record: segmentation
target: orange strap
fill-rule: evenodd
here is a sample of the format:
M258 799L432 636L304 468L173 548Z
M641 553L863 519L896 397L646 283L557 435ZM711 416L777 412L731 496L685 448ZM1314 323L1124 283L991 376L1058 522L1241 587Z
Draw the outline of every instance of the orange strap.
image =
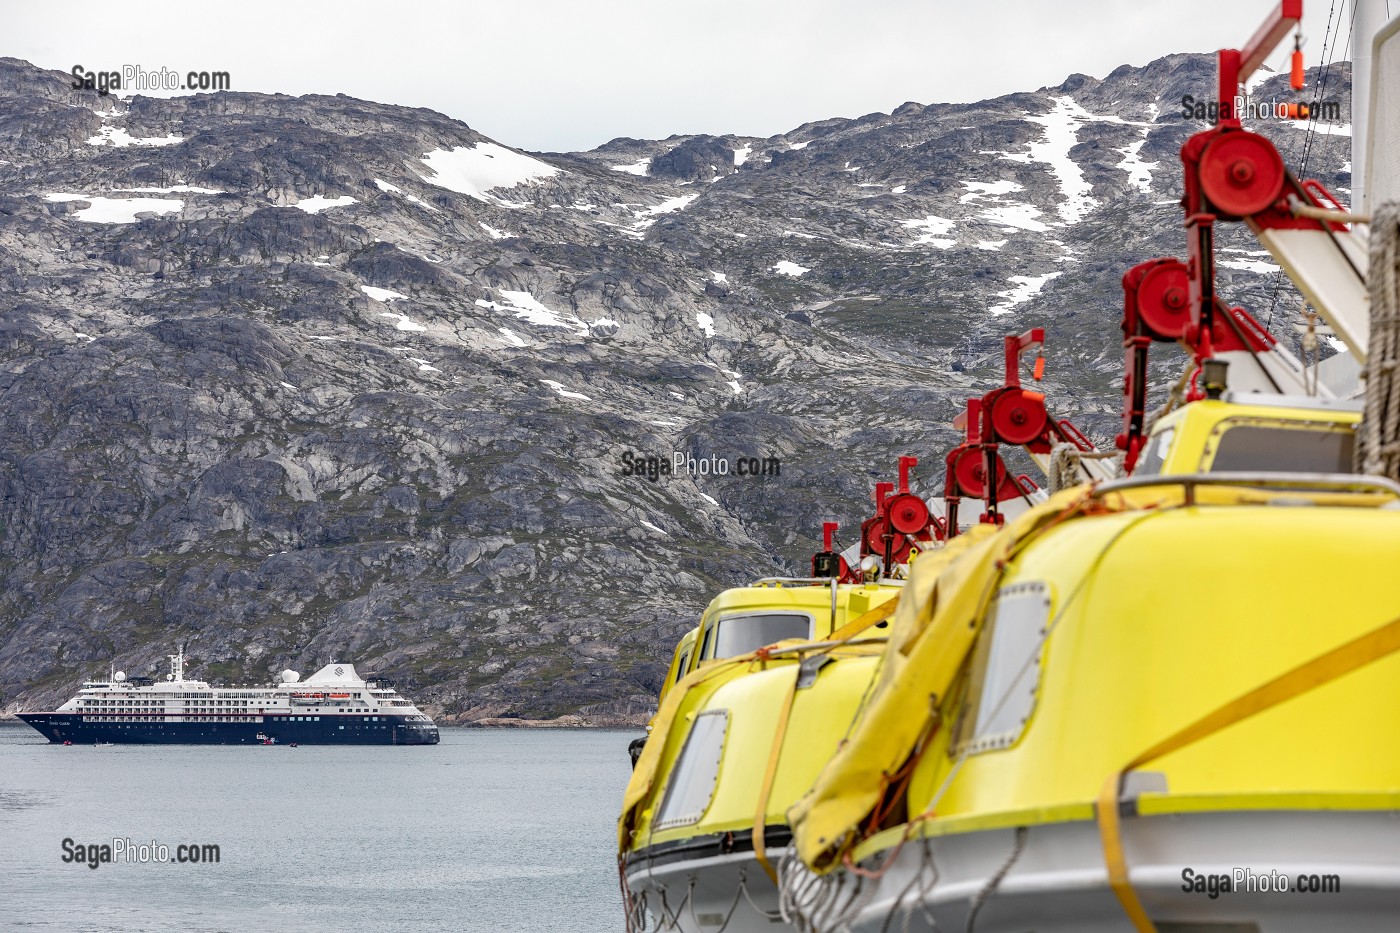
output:
M1097 820L1109 874L1110 885L1138 933L1156 933L1156 929L1131 885L1122 842L1119 797L1123 775L1148 762L1178 750L1227 727L1344 676L1400 650L1400 617L1380 627L1298 666L1221 706L1146 750L1109 777L1102 788L1097 805Z
M765 836L766 830L766 812L783 746L801 671L801 664L793 666L793 678L779 713L769 757L758 797L752 836L752 842L755 858L775 885L779 884L777 874L767 857Z
M832 633L827 640L836 641L843 641L854 637L872 626L889 618L894 615L899 601L897 596L885 602L844 625Z

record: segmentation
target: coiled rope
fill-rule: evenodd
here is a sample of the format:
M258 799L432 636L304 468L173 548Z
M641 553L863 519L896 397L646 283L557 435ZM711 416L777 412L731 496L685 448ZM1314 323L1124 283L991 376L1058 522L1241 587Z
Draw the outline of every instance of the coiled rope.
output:
M1080 485L1093 478L1081 467L1084 459L1118 460L1116 474L1122 475L1122 455L1117 451L1084 451L1071 442L1060 442L1052 447L1047 468L1047 491L1052 495L1072 487Z
M1400 202L1386 202L1372 212L1368 281L1370 294L1370 330L1367 362L1364 370L1365 386L1364 416L1359 428L1355 450L1355 467L1362 473L1400 479L1400 322Z

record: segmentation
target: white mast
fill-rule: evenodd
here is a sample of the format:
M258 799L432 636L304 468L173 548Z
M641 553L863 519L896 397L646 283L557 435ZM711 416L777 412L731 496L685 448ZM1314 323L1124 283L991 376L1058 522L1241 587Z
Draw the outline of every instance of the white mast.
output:
M1353 22L1348 30L1352 33L1352 158L1351 205L1354 212L1366 213L1367 137L1371 99L1372 59L1372 45L1375 37L1388 20L1386 0L1353 0Z
M183 681L183 669L184 661L183 646L177 647L177 654L168 656L170 663L170 674L168 679L174 682L178 683Z

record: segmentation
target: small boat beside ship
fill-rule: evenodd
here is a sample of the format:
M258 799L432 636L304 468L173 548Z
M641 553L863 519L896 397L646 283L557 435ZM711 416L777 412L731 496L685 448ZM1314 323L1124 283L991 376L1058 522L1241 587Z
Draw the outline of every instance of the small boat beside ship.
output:
M20 712L18 717L56 744L271 744L426 745L440 742L435 722L384 678L360 676L353 664L331 662L303 681L297 671L283 671L279 684L257 687L221 687L185 678L183 648L169 658L170 670L163 682L116 672L106 680L85 682L76 695L52 712Z

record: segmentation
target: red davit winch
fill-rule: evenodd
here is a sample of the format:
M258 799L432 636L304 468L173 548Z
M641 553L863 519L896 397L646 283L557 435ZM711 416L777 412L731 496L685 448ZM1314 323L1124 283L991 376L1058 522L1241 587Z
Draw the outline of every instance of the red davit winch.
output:
M1228 306L1216 293L1214 227L1216 220L1245 222L1257 236L1263 230L1299 229L1338 233L1347 231L1340 221L1302 216L1296 206L1340 211L1339 201L1316 180L1299 181L1288 169L1272 141L1243 127L1234 106L1241 86L1302 17L1302 0L1284 0L1242 50L1222 49L1218 58L1218 117L1216 125L1188 138L1181 149L1185 194L1182 200L1187 232L1187 260L1160 258L1137 264L1123 277L1125 370L1122 427L1115 445L1126 452L1125 469L1131 473L1144 444L1148 347L1153 341L1181 343L1191 352L1194 366L1187 401L1205 397L1197 383L1202 363L1217 353L1243 351L1258 355L1274 350L1278 341L1243 308ZM1261 371L1277 391L1282 391L1269 369L1261 363ZM1296 54L1292 86L1302 86Z
M927 503L910 489L910 473L918 462L918 457L902 456L898 463L898 483L878 482L872 494L875 514L862 522L859 553L862 558L873 555L879 557L886 572L895 565L907 563L917 547L946 539L946 528L943 520L933 515ZM824 522L823 527L823 550L812 558L812 577L817 578L836 578L841 582L860 582L859 568L854 568L835 550L834 534L839 526L834 522Z
M1045 403L1045 394L1022 388L1020 373L1022 356L1032 348L1037 351L1032 370L1032 380L1039 381L1044 376L1044 328L1035 328L1019 335L1007 335L1004 340L1005 368L1003 385L976 399L968 399L966 412L954 420L954 426L966 429L966 441L948 454L944 496L948 501L950 534L956 534L957 503L964 497L983 499L987 507L982 521L999 524L1004 520L998 503L1034 493L1039 488L1027 476L1010 476L997 450L1003 444L1019 446L1036 455L1048 455L1056 443L1067 442L1086 452L1094 450L1092 443L1068 420L1051 418ZM995 482L987 483L988 476L995 476Z

